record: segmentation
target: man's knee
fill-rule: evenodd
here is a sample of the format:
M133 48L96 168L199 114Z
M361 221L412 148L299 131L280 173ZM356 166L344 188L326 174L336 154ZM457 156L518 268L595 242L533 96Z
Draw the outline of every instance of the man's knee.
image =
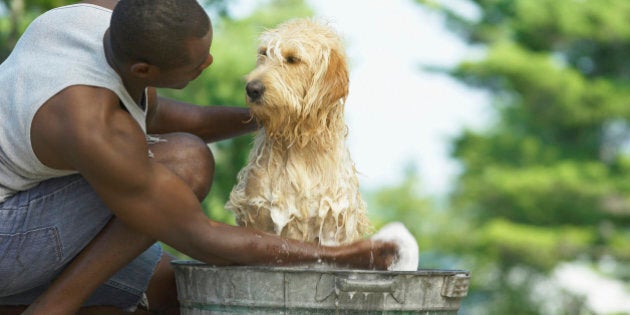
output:
M161 139L165 140L151 145L151 149L154 154L156 160L166 166L174 172L188 184L200 200L204 198L210 190L215 166L213 154L205 142L197 136L186 133L173 133L175 134L160 135Z

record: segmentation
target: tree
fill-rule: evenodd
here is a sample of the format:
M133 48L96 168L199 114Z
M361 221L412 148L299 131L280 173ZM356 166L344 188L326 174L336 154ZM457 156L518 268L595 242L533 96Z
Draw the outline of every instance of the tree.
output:
M38 15L47 10L60 6L72 3L75 1L61 0L0 0L0 63L7 57L15 45L18 39L31 21Z
M486 314L544 314L545 302L533 298L538 279L544 279L562 261L587 260L595 263L607 256L623 266L630 264L630 186L628 182L630 159L628 148L630 109L630 62L626 56L630 43L630 2L623 0L578 1L564 0L469 0L479 11L478 18L468 19L436 1L417 0L443 13L450 27L472 45L482 45L486 51L484 58L464 62L445 72L467 84L490 91L494 96L493 103L498 122L484 130L466 130L455 139L453 155L464 167L451 199L452 215L467 218L472 239L463 241L471 246L462 253L471 257L478 290L487 293ZM525 270L530 276L523 279L513 276Z

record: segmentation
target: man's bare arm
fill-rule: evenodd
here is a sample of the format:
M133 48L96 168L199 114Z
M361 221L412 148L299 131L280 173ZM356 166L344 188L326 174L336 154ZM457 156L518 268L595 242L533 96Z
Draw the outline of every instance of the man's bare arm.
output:
M213 142L230 138L252 132L258 128L256 122L251 115L249 109L242 107L220 106L199 106L165 98L157 96L154 88L148 88L149 110L147 120L147 133L160 134L174 132L187 132L198 136L208 142Z

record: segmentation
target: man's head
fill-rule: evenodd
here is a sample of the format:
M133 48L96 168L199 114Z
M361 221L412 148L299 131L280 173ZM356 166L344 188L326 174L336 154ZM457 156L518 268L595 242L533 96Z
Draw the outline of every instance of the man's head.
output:
M159 68L161 72L176 71L176 75L195 77L212 62L209 50L212 39L212 29L210 21L206 13L196 0L121 0L116 6L112 15L109 33L111 48L116 59L131 65L139 63Z

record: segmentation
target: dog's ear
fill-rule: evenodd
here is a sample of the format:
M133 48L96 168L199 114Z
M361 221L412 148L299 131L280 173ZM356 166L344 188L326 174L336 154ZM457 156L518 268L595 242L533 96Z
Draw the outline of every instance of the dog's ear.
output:
M328 66L323 81L327 86L327 96L329 99L330 103L336 102L341 99L345 99L347 97L349 88L349 76L345 56L336 49L331 49L328 60Z

